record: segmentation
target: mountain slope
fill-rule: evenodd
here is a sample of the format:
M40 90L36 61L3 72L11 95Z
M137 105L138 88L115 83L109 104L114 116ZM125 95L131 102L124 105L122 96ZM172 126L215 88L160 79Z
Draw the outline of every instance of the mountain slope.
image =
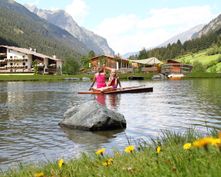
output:
M174 36L158 46L158 47L162 47L167 46L170 42L170 44L175 43L179 40L182 42L180 43L183 43L188 40L191 40L193 35L194 34L200 31L204 26L205 25L198 25L186 31Z
M113 55L114 51L108 46L107 41L103 37L99 36L92 32L86 29L81 27L75 22L71 16L64 11L62 10L58 10L54 11L48 10L39 9L35 6L30 6L26 5L26 6L30 11L34 13L53 24L59 26L59 27L64 29L70 33L80 41L86 45L89 49L93 50L96 54L100 54Z
M220 32L221 30L221 13L220 15L211 21L206 25L204 26L202 30L201 30L192 37L194 37L198 38L204 35L206 35L213 32Z
M49 23L45 20L37 16L36 14L32 13L23 6L19 4L12 0L0 0L0 34L1 44L13 44L20 47L30 48L28 47L36 48L38 52L41 52L50 55L56 55L61 58L72 55L86 54L89 51L85 45L66 31L60 28L55 25Z

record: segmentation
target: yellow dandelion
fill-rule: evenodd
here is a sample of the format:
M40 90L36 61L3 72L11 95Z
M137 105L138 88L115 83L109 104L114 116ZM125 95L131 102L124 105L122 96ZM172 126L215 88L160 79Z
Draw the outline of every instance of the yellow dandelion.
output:
M183 149L185 150L189 150L191 148L192 144L191 143L187 143L183 145Z
M104 163L103 161L103 166L109 166L113 164L113 160L114 159L111 158L107 159Z
M130 145L131 146L127 146L124 151L127 153L132 153L134 150L135 149L134 146Z
M37 177L44 177L44 173L42 172L38 172L40 173L35 173L34 176Z
M211 141L211 145L213 145L217 146L221 145L221 139L217 138L213 138Z
M161 147L159 145L156 149L156 152L159 154L161 151Z
M98 155L102 155L103 157L103 153L104 154L106 149L104 148L102 148L96 151L97 156Z
M58 164L59 168L62 168L63 164L64 166L64 161L65 160L61 159L59 161L58 159Z
M201 147L205 147L210 144L212 144L212 143L214 139L215 138L209 137L205 137L200 139L199 139L193 142L193 146L195 147L199 147L197 148Z

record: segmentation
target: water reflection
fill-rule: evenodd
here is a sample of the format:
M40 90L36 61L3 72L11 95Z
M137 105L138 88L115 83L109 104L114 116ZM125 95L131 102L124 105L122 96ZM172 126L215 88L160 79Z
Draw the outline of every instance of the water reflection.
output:
M90 145L90 146L92 145L96 147L102 147L100 146L104 143L107 143L111 141L113 139L117 137L117 133L118 134L124 131L124 130L105 131L94 132L78 130L73 130L66 128L62 127L63 132L67 135L67 137L75 143L77 144Z
M120 95L118 94L107 94L109 95L102 94L99 94L95 95L95 100L100 104L104 106L106 106L110 109L117 109L118 104L119 106L120 100Z

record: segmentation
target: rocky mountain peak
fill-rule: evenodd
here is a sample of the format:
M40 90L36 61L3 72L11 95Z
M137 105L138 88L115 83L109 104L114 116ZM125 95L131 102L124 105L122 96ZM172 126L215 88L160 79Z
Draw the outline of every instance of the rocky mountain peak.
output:
M27 8L32 12L36 14L40 17L43 18L49 22L60 27L61 28L66 30L67 31L84 44L91 50L93 50L96 54L100 54L113 55L114 51L109 47L106 39L96 34L95 33L84 28L79 26L70 15L63 10L47 10L39 9L36 7L26 5Z
M221 28L221 13L220 15L211 21L206 25L204 26L202 30L201 30L197 33L193 36L195 37L200 37L204 35L208 34L212 32L216 32L220 30Z

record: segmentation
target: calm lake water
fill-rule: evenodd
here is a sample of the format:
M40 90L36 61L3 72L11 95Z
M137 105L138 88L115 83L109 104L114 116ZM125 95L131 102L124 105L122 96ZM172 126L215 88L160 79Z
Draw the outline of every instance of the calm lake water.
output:
M206 132L211 128L221 129L221 79L193 79L195 80L172 81L149 81L139 82L135 81L129 82L122 82L122 86L146 85L154 88L154 92L148 93L111 95L96 97L93 95L78 95L77 92L81 90L88 90L90 82L72 82L68 81L60 82L0 82L0 169L4 170L20 163L35 163L39 161L56 160L61 157L66 159L78 157L83 152L92 152L101 147L105 147L108 149L118 149L122 150L127 144L127 137L133 141L142 138L147 139L151 137L156 138L162 130L168 129L174 131L184 131L188 128L194 128L202 132ZM124 114L127 121L127 128L122 131L118 131L98 132L96 133L65 129L58 126L58 122L62 120L64 112L69 108L94 99L104 104L109 108Z

